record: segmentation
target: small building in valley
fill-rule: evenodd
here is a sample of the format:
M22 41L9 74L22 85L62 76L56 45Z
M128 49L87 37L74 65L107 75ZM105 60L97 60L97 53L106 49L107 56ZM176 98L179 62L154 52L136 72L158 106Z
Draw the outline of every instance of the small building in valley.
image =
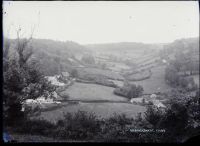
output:
M70 74L67 72L62 72L61 75L62 77L66 78L66 79L70 77Z
M155 99L157 96L156 94L151 94L150 97L151 98Z

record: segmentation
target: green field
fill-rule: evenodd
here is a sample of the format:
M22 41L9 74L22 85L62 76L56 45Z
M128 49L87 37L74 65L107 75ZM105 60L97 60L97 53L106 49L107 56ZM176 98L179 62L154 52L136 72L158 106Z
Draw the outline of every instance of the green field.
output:
M134 81L130 83L134 83L134 84L143 86L144 92L145 94L149 94L157 92L166 92L172 89L171 88L171 87L166 84L165 81L165 66L160 66L152 68L152 76L148 79L140 81Z
M78 111L78 110L83 111L89 112L90 113L94 113L97 117L102 118L107 118L111 116L115 113L120 114L124 113L125 114L129 117L135 117L139 112L143 113L146 109L146 107L138 105L132 104L127 100L129 99L113 94L113 92L114 88L100 85L92 84L88 84L75 82L74 84L67 89L61 94L67 94L70 96L68 100L70 100L65 102L64 102L56 108L51 110L42 111L41 115L36 118L43 118L47 120L52 122L56 122L58 119L62 119L64 114L68 112L70 113L74 113ZM72 100L77 100L75 101Z
M110 80L112 79L108 80L113 82L118 86L122 87L124 85L124 81Z
M146 110L147 109L143 106L133 104L125 103L80 103L78 104L67 104L64 106L55 110L51 111L42 112L40 116L37 118L42 118L52 122L56 122L58 120L63 118L63 115L69 112L70 113L74 113L78 111L78 110L83 111L94 113L95 113L96 116L100 118L108 118L114 114L114 113L121 114L125 114L129 117L133 117L133 118L139 113L144 113Z
M123 77L119 74L113 71L109 70L105 70L97 68L88 67L86 68L77 68L79 76L82 77L84 77L86 75L92 75L90 74L95 75L99 76L98 75L104 76L111 79L115 79L118 80L118 79L123 80Z
M131 81L137 81L142 80L146 78L149 78L151 76L151 72L150 74L149 70L145 70L145 71L134 74L127 76L127 79Z
M88 84L75 82L75 83L62 93L63 94L68 94L70 96L70 100L103 100L120 101L126 101L127 99L120 96L118 96L114 94L113 93L114 88L100 85L94 84Z
M114 114L114 113L119 114L125 114L129 117L134 118L138 113L142 113L142 114L146 111L146 107L136 104L131 104L128 99L114 94L113 91L116 88L95 84L91 84L75 82L72 86L69 86L66 90L62 92L62 95L69 95L68 101L64 102L56 108L51 110L42 111L40 116L36 118L43 118L49 121L54 122L58 120L63 118L64 114L68 113L74 113L78 111L78 110L83 111L90 112L94 113L97 117L102 118L108 118ZM153 75L148 79L140 81L130 81L132 83L143 86L145 94L149 94L157 92L165 92L171 89L165 82L165 66L158 66L151 69ZM123 77L115 72L110 71L108 70L104 70L96 68L89 67L87 68L78 68L78 73L82 76L86 75L105 76L112 79L118 79ZM111 80L118 85L123 86L123 81ZM137 76L146 75L145 71L143 74L139 74Z

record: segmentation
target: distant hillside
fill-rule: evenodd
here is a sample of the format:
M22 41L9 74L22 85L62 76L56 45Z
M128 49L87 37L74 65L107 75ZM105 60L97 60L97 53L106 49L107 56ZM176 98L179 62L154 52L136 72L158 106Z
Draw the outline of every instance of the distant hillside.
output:
M76 56L80 56L81 55L90 53L90 51L86 48L83 46L77 43L70 41L63 42L50 40L44 39L32 39L30 43L29 42L29 47L31 47L34 53L32 57L33 58L38 61L39 61L41 70L45 75L52 75L60 73L60 71L65 71L69 70L72 66L79 66L79 60L76 59ZM13 39L11 40L10 38L11 46L11 52L13 53L16 51L12 48L15 48L17 40Z
M175 41L166 45L164 45L163 49L160 53L163 58L168 59L172 59L172 60L176 58L176 56L180 54L181 53L186 54L192 58L196 60L199 60L199 38L195 37L197 38L187 38L175 40Z
M97 56L103 56L101 55L108 56L112 56L116 57L121 60L128 60L132 62L136 62L134 61L140 59L145 55L149 56L157 56L158 52L162 49L163 44L149 44L133 42L121 42L119 43L115 43L97 44L91 44L85 45L85 47L91 50Z
M66 41L64 42L51 40L43 39L33 39L32 42L33 48L36 50L44 51L48 51L49 53L53 53L60 54L65 53L71 56L78 55L76 54L81 54L85 52L86 52L90 51L85 47L75 42L71 41Z
M95 57L105 57L111 55L124 59L134 60L131 62L139 61L142 59L155 58L159 56L159 55L165 58L168 57L168 58L172 57L173 58L177 52L192 52L187 54L196 60L194 61L199 61L199 38L189 38L187 39L180 39L168 44L149 44L130 42L113 43L101 44L95 44L81 45L75 42L69 41L64 42L45 39L34 39L30 41L29 47L33 48L34 54L31 59L36 59L40 64L41 71L46 75L53 75L58 74L62 71L68 71L75 66L79 66L82 64L80 58L85 54L89 54L93 53ZM11 47L10 51L12 55L16 51L14 50L17 40L13 39L8 39L11 43Z
M113 43L97 44L91 44L85 45L86 47L90 49L101 50L113 50L111 51L120 50L128 50L126 51L131 50L136 50L140 49L138 50L155 49L160 49L162 48L162 44L148 44L133 42L121 42L119 43Z
M187 75L198 75L199 77L199 38L190 38L186 39L182 39L176 40L172 43L168 44L169 45L164 46L164 48L160 53L161 58L165 59L168 62L170 62L171 68L175 68L179 74L180 75L186 76Z

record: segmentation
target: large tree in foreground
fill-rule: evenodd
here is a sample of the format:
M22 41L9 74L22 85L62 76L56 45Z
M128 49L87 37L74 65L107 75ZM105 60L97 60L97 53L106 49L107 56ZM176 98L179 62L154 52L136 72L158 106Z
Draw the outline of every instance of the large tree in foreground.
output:
M13 49L17 52L15 56L9 56L9 52L11 44L11 41L8 39L4 39L3 58L3 99L4 121L6 125L11 125L16 124L25 118L26 116L22 110L21 112L23 102L27 99L34 99L40 96L44 96L47 97L52 95L50 94L54 91L54 87L50 85L50 84L44 77L40 72L38 68L37 62L30 58L33 54L33 52L29 44L32 39L32 34L30 38L26 39L21 39L19 34L21 30L19 28L17 31L17 40L16 44Z

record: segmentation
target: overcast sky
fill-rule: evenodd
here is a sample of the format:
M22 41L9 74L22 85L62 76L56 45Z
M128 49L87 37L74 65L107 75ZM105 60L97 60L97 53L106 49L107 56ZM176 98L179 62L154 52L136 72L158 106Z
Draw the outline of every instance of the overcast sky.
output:
M4 12L3 17L3 27L4 35L11 38L16 38L16 30L20 24L23 32L25 32L24 36L30 35L31 29L35 25L34 38L40 38L58 40L64 41L69 40L77 42L81 44L116 42L133 42L156 43L165 43L174 41L175 39L193 37L199 37L199 14L198 1L178 1L174 2L164 1L136 1L116 2L112 1L108 2L104 1L99 2L97 1L90 2L52 1L41 2L37 1L30 2L26 1L20 2L7 2L3 2L3 8Z

